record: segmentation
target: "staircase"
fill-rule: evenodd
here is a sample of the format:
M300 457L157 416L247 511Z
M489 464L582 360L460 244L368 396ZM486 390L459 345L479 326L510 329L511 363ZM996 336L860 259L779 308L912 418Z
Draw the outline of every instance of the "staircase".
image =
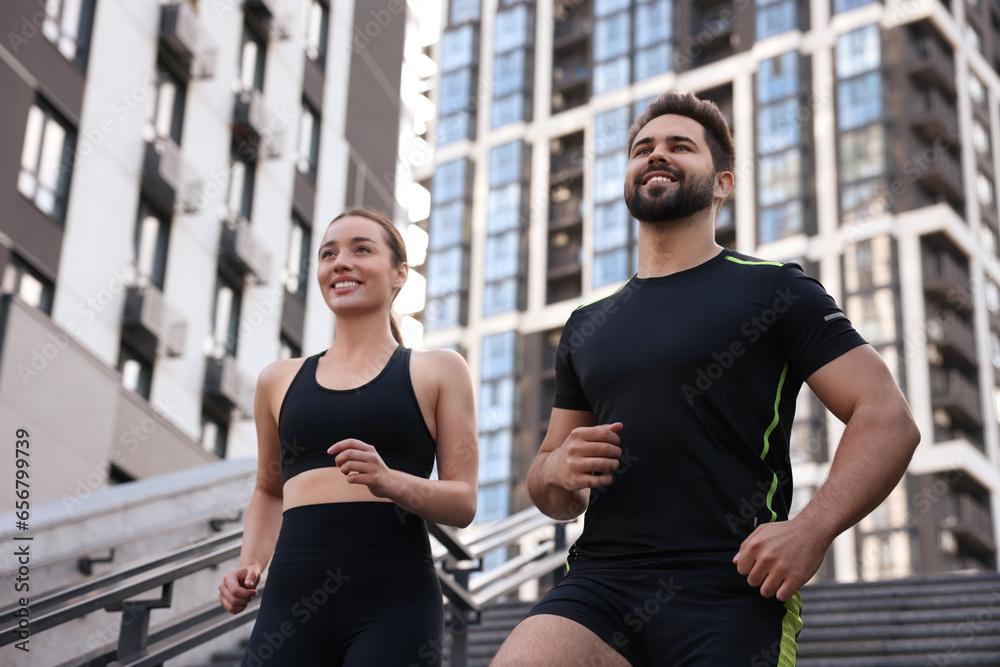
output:
M971 575L946 575L889 581L846 584L826 583L810 585L803 589L803 629L799 636L798 667L961 667L974 665L1000 667L1000 573ZM532 602L496 602L483 609L481 624L469 628L468 667L486 667L507 635L531 607ZM447 647L444 664L449 665Z

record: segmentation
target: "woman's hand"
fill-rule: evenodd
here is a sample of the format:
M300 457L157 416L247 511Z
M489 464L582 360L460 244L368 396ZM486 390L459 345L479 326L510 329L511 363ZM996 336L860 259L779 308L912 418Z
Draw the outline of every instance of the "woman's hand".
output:
M226 574L218 589L220 593L220 602L227 611L233 614L239 613L245 609L253 597L257 595L256 587L260 579L260 569L254 566L245 566Z
M393 500L401 495L402 487L399 472L391 469L387 466L373 446L357 439L350 438L338 442L327 450L328 454L335 456L336 464L347 479L348 483L366 485L374 496Z

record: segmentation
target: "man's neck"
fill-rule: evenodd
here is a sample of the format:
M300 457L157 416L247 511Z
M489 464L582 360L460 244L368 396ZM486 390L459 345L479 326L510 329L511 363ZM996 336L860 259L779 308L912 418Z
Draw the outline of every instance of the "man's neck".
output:
M717 256L723 248L714 241L714 211L710 208L689 218L664 224L651 224L640 222L638 244L638 278L645 278L666 276L695 267Z

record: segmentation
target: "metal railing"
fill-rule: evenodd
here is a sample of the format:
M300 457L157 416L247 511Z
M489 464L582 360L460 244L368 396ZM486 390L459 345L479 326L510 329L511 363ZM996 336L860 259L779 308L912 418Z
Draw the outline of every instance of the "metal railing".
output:
M173 600L173 588L176 580L240 556L243 530L236 529L75 585L60 588L33 597L30 609L30 631L32 635L65 624L102 609L122 613L117 643L82 654L58 667L152 667L256 619L259 608L259 594L242 614L230 615L214 600L189 612L150 634L149 627L151 609L169 607ZM495 522L463 531L428 523L428 528L435 541L432 550L447 607L447 630L451 636L451 667L466 667L468 626L480 622L482 606L519 588L522 584L560 572L566 556L565 526L531 508ZM471 574L482 569L483 556L497 549L514 545L531 534L551 527L553 535L472 581ZM0 610L0 647L23 640L23 608L16 605ZM160 598L132 600L137 595L160 588Z

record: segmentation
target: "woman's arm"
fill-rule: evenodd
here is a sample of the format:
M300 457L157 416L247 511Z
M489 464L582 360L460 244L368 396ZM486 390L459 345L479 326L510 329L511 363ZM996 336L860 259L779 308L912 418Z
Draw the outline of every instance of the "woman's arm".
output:
M373 446L355 439L342 440L329 448L328 453L337 456L337 464L350 483L367 485L375 496L389 499L404 508L429 521L463 528L472 522L477 506L478 452L476 417L471 377L467 364L459 354L448 350L434 350L424 353L432 356L426 366L433 373L437 396L435 407L437 464L439 480L426 479L387 467Z
M219 588L221 603L226 610L232 613L242 611L257 593L255 589L273 553L282 519L282 491L283 479L281 465L280 438L271 406L272 391L281 375L278 363L272 363L263 370L258 379L254 400L254 412L258 441L258 466L255 488L247 509L240 559L239 568L226 574Z

